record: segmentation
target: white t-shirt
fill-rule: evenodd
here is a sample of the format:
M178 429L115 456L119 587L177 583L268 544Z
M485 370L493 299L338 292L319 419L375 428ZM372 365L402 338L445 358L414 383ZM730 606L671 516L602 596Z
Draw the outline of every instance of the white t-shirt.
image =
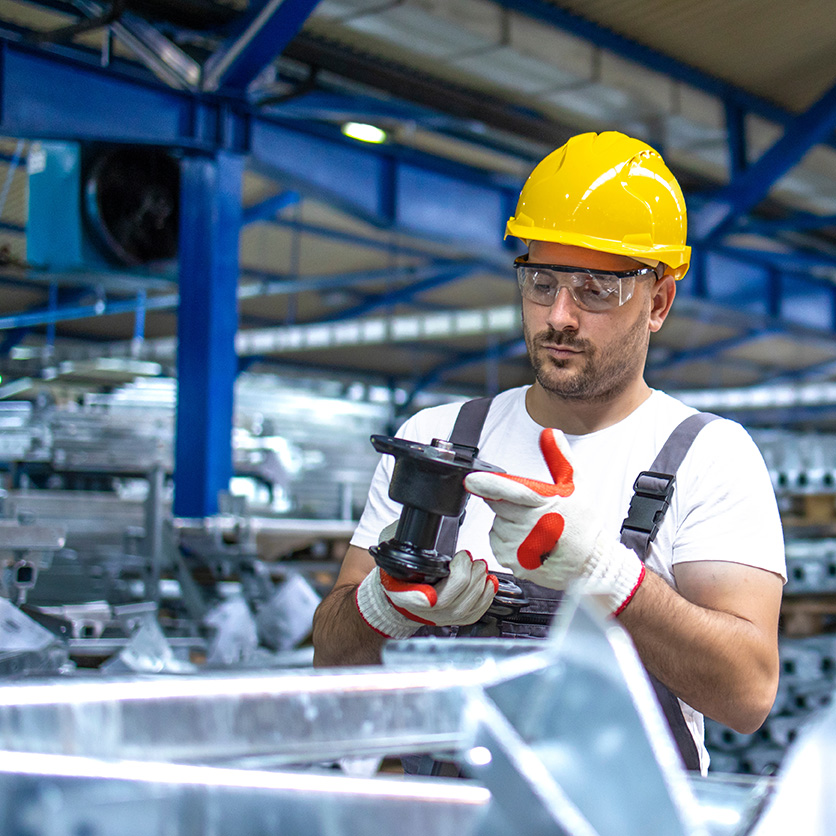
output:
M672 500L645 563L675 588L673 565L693 561L726 561L761 568L787 578L782 529L772 484L760 451L742 426L725 418L711 422L701 430L678 470ZM567 435L576 474L594 485L605 523L616 540L628 509L638 473L648 469L674 428L696 410L655 389L649 398L620 423L586 435ZM531 418L525 406L525 386L496 395L484 425L479 448L479 458L515 474L550 482L550 475L537 444L542 427ZM351 543L364 549L377 543L382 529L399 518L401 507L387 496L395 458L384 454L374 474L366 506ZM456 548L469 550L474 557L486 559L490 568L505 571L493 556L488 540L493 514L483 500L471 496ZM405 422L396 435L424 444L435 438L448 439L461 405L450 404L423 410ZM698 745L704 772L707 767L702 715L683 703L685 717Z

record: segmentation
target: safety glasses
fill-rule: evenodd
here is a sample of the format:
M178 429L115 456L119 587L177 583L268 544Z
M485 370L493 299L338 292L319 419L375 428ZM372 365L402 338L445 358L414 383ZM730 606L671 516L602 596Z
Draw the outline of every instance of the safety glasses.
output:
M523 297L536 304L549 306L553 304L561 287L566 287L577 305L584 310L592 312L606 311L623 305L633 296L637 280L647 277L658 278L657 273L653 268L648 267L627 271L606 271L584 268L527 262L527 256L521 256L514 261L519 286Z

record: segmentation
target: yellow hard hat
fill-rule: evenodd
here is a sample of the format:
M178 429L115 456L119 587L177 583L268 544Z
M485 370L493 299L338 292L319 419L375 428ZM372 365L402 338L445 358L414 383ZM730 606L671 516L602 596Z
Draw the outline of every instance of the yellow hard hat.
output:
M685 245L687 228L686 207L681 189L659 153L642 141L617 132L578 134L542 160L530 175L521 192L515 214L507 223L506 234L529 242L533 240L554 242L628 256L644 263L665 263L668 273L680 280L687 272L691 248Z

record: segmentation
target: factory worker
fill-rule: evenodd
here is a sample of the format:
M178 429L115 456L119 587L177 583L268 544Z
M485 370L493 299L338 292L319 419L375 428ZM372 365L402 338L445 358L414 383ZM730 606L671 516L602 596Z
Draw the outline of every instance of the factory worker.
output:
M529 248L514 264L521 295L523 331L534 374L532 385L505 391L493 398L478 437L479 457L507 473L470 473L464 482L471 495L448 577L435 586L399 582L377 567L368 550L402 510L387 494L394 460L383 455L374 477L368 501L333 590L320 605L313 623L316 665L368 664L379 661L381 645L389 638L403 638L438 627L452 634L483 619L503 573L510 573L533 604L552 606L570 584L599 597L630 635L657 691L687 767L705 772L709 761L703 740L704 715L745 734L755 731L767 716L776 694L779 670L777 635L785 562L780 520L768 472L755 444L740 424L701 414L646 384L644 372L650 335L662 328L689 264L685 205L680 187L660 155L645 143L616 132L577 135L544 159L527 179L505 233L523 240ZM458 403L426 409L406 421L398 436L423 443L449 437L459 412ZM543 635L525 624L499 625L499 635ZM655 499L649 521L636 497L634 485ZM654 463L662 462L670 479L656 479Z

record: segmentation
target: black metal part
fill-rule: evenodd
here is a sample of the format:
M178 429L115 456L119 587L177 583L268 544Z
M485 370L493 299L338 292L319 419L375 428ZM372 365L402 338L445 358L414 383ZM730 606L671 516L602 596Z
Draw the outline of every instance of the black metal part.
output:
M440 554L436 548L442 517L459 517L463 512L468 495L464 487L464 476L475 471L502 473L502 469L478 459L477 448L436 439L430 445L374 434L370 440L377 451L395 456L395 464L389 488L389 497L403 506L395 536L369 549L378 565L395 578L411 583L436 583L448 575L451 555Z
M529 601L523 591L513 580L502 576L498 576L499 588L487 612L488 616L503 619L513 619L524 606L528 605Z
M477 471L503 473L503 469L478 459L478 448L436 439L429 445L386 436L373 435L371 441L376 451L395 456L395 464L389 488L389 497L403 505L396 532L392 538L369 548L378 566L392 576L405 582L435 584L447 577L452 556L437 551L437 543L443 517L461 518L468 498L464 483L466 474ZM500 574L498 590L484 618L491 622L501 619L513 619L530 601L512 577Z

